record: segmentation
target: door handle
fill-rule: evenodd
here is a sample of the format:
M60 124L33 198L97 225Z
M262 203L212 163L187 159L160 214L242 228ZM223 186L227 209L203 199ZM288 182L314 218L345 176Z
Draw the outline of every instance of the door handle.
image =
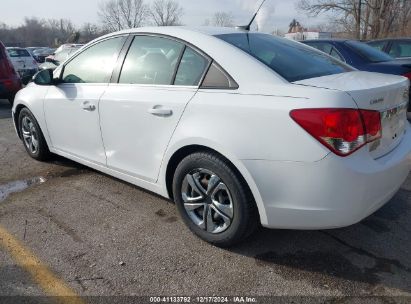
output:
M148 114L149 113L156 116L161 116L165 117L167 116L171 116L173 113L171 109L163 108L160 106L156 106L148 110Z
M87 101L85 101L84 103L83 101L82 107L84 110L89 111L94 111L96 108L97 107L93 104Z

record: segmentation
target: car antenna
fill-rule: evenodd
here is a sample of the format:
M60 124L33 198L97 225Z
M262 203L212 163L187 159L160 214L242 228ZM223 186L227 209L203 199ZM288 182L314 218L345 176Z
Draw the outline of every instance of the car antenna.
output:
M263 0L258 9L256 12L248 25L240 26L236 26L236 29L244 30L246 31L250 31L251 27L252 24L257 16L263 5L266 1L267 0Z

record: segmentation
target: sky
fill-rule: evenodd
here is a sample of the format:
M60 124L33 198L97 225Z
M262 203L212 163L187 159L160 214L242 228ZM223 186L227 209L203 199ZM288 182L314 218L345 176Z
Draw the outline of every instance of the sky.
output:
M72 20L75 24L79 26L87 22L96 23L100 23L97 12L99 3L105 0L2 0L2 7L0 13L0 22L15 26L21 24L25 17L51 18L58 19L63 18ZM234 17L235 23L241 25L248 23L261 0L175 0L184 8L184 14L182 20L185 25L199 26L204 24L207 18L211 19L214 13L218 11L231 12ZM270 32L276 30L286 31L291 20L295 18L306 27L322 23L326 20L322 18L309 18L303 13L297 11L296 6L297 0L267 0L262 11L258 16L257 21L263 31ZM145 0L148 5L154 0Z

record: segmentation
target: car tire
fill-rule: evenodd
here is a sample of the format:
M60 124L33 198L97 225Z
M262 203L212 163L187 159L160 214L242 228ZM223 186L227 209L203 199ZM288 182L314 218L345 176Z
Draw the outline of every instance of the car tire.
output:
M34 116L28 108L24 108L20 111L18 120L19 132L25 148L28 154L33 158L40 161L44 161L50 158L51 154L46 141L39 125L37 121Z
M185 157L176 168L173 181L173 189L174 199L182 219L192 232L202 239L219 247L229 247L244 240L254 232L259 225L259 219L256 205L250 190L244 180L226 159L215 153L209 152L198 152Z

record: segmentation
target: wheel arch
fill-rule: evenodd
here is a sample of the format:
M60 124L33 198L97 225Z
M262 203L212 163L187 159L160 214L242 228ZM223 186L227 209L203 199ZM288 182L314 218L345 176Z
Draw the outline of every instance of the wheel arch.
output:
M267 218L263 202L261 196L252 176L241 162L241 161L228 154L223 152L219 149L213 148L207 145L199 144L188 144L190 145L185 145L175 150L168 159L164 175L164 182L168 196L173 201L173 197L172 184L175 171L179 163L187 156L193 153L200 152L210 152L218 155L226 160L231 168L237 173L253 196L255 203L256 203L261 223L263 224L267 222Z
M15 111L13 115L13 118L16 129L16 131L20 139L22 139L22 138L19 126L19 116L22 109L26 108L30 110L26 105L22 104L18 104L15 109Z

